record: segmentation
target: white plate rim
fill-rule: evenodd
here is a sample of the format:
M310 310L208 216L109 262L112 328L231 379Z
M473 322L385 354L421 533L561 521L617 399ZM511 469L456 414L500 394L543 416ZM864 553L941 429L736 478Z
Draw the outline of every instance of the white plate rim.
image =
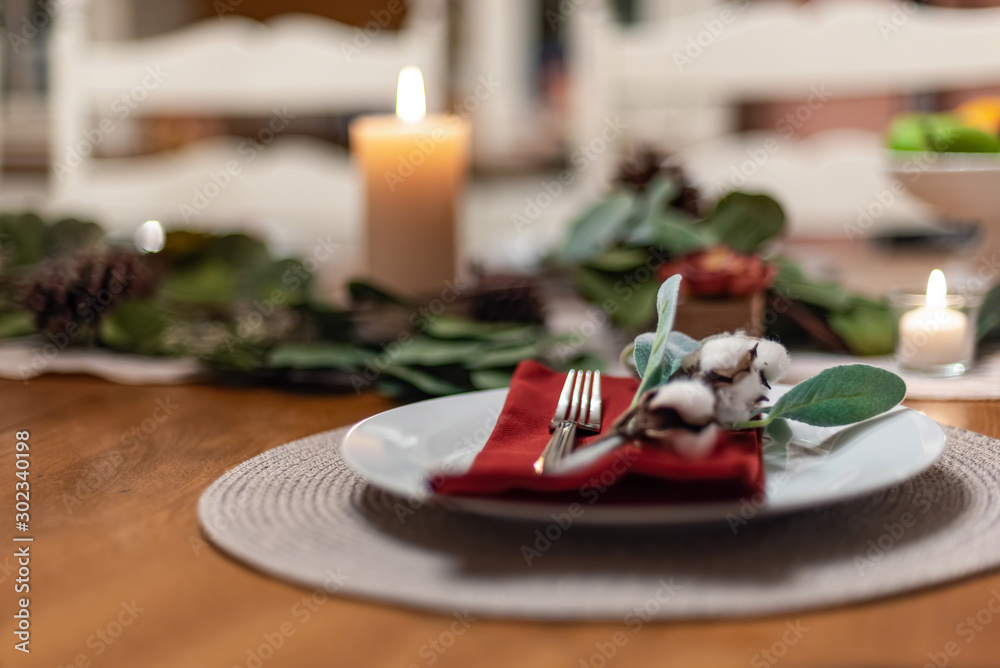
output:
M620 505L589 505L572 522L580 524L631 526L686 524L728 520L738 522L823 507L852 500L902 483L932 466L942 455L946 446L946 435L941 425L917 410L898 406L895 414L913 422L921 437L920 450L924 456L888 474L876 484L868 484L846 491L828 492L822 497L793 502L768 494L762 504L752 506L748 513L747 501L682 504ZM553 522L567 511L568 503L435 495L421 496L372 469L365 457L359 436L372 426L418 407L425 409L439 408L450 403L474 400L495 401L498 408L502 405L508 389L470 392L427 400L389 409L355 424L344 437L341 448L341 457L348 467L376 488L401 497L412 504L430 504L453 510L489 517L536 522Z

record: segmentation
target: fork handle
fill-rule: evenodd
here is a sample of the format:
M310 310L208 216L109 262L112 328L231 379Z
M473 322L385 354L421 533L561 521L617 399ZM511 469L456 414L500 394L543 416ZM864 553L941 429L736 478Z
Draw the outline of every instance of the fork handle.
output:
M575 421L563 420L555 427L551 438L534 464L534 470L538 475L542 475L550 470L554 462L559 460L572 450L575 439L577 427Z

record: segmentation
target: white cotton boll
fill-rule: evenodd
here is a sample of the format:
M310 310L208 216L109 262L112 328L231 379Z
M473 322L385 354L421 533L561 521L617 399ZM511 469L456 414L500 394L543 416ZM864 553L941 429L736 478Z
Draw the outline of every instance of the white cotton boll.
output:
M696 371L699 366L701 358L702 349L700 348L689 354L682 359L680 367L680 371L685 374L690 375Z
M741 335L731 335L707 339L701 349L700 368L702 372L717 370L731 369L737 366L742 361L746 354L758 341Z
M693 459L701 459L708 455L713 449L719 438L720 428L717 424L712 424L697 432L692 432L680 429L673 431L672 443L674 450L683 456Z
M780 344L771 340L761 339L757 345L757 356L752 366L755 370L763 372L766 379L769 383L777 382L782 378L789 368L790 360L787 350Z
M745 373L731 384L720 384L715 386L716 402L715 416L721 423L730 423L741 422L749 420L752 409L756 406L759 398L766 393L766 389L762 382L758 373Z
M660 409L669 408L675 410L686 423L693 425L704 425L711 420L715 412L715 396L710 388L702 382L689 379L678 379L661 386L655 390L649 404L650 409Z

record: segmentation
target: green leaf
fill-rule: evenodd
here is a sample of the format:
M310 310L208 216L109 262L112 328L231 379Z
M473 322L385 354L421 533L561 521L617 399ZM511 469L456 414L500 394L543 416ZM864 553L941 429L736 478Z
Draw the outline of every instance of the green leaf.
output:
M643 265L649 260L650 254L645 248L615 248L604 253L587 263L588 267L607 272L626 272L637 268Z
M658 178L646 191L646 196L637 203L643 212L641 216L624 240L627 244L635 246L658 246L674 254L683 254L709 245L712 240L696 226L697 220L685 211L670 206L669 202L678 194L677 184L672 181Z
M667 338L665 358L665 362L660 372L661 378L657 385L667 382L680 367L683 358L699 349L702 345L698 341L681 332L671 331ZM636 367L641 378L645 376L655 339L655 333L650 332L639 335L635 341L634 356Z
M353 301L360 302L370 301L370 302L391 304L398 305L406 305L404 300L382 288L372 283L359 280L353 280L348 283L348 289Z
M278 368L310 369L327 368L334 368L346 371L354 371L370 356L369 352L348 344L322 343L289 343L276 346L269 351L266 357L267 366Z
M983 302L979 314L976 334L978 339L982 339L996 329L1000 324L1000 282L989 290Z
M503 371L495 369L479 369L470 372L470 381L475 388L481 390L485 390L505 388L509 386L513 374L511 370Z
M834 281L820 281L809 279L801 268L790 260L783 258L778 258L773 262L779 270L773 285L774 290L786 298L815 306L832 311L843 311L849 309L852 304L852 296Z
M232 371L249 372L255 372L265 365L265 351L259 346L249 341L240 338L234 327L229 329L229 338L225 341L218 344L212 352L199 355L199 359L213 368Z
M156 303L151 301L128 301L118 305L100 321L99 336L101 343L113 349L139 354L156 355L165 353L162 343L163 334L171 323L169 315Z
M514 366L522 361L539 357L546 345L543 341L509 347L484 350L474 359L468 361L465 365L472 369L479 368Z
M273 259L267 247L261 240L243 233L234 233L221 236L213 236L206 245L205 252L209 258L220 261L233 268L248 269L259 268L269 263Z
M450 316L434 316L426 320L424 331L427 335L442 339L475 339L499 343L515 343L535 340L539 333L540 328L534 325L519 323L485 322Z
M828 323L831 329L844 340L852 353L859 355L882 355L892 353L895 347L897 323L888 305L880 302L857 298L853 300L853 306L847 311L830 313L828 317Z
M634 196L624 193L617 193L597 203L577 220L570 231L567 241L558 254L559 259L565 262L574 264L585 263L599 256L623 237L629 227L629 223L634 211L635 201Z
M830 368L798 384L781 397L769 412L769 419L782 418L790 419L821 427L839 426L854 423L879 415L900 403L905 396L906 388L904 381L894 373L868 365L854 364Z
M22 214L6 214L0 217L0 247L4 252L4 270L23 267L38 262L46 256L48 243L48 230L44 221L37 215L32 212Z
M780 205L772 198L764 194L751 194L736 191L729 193L718 202L715 209L704 224L705 229L713 238L739 252L750 254L757 253L783 230L786 216Z
M668 359L669 351L668 339L672 329L679 297L679 290L681 282L681 275L674 275L667 279L659 288L656 301L658 320L655 335L649 355L649 360L633 402L647 391L660 384L661 378L668 377L673 373L665 374L667 366L672 361Z
M490 346L479 341L440 340L425 336L417 336L401 344L395 354L390 355L391 363L406 366L414 365L431 366L437 366L455 364L463 365L472 363L490 351Z
M265 264L257 269L248 271L245 280L247 296L252 299L266 300L275 304L296 305L304 302L307 294L312 277L300 260L291 258L287 258Z
M654 275L641 284L632 279L631 285L622 274L613 274L580 267L573 273L577 288L585 298L599 305L609 316L615 324L627 330L635 331L649 326L655 312L656 295L659 285Z
M0 313L0 338L10 338L27 335L37 331L32 314L25 311L9 311L11 312Z
M626 239L626 244L642 246L658 246L673 254L682 255L705 247L711 244L713 239L703 231L701 227L695 226L695 219L682 212L674 210L648 218L639 223Z
M386 375L391 376L412 386L421 393L433 396L444 396L463 392L467 389L422 370L415 369L411 367L391 366L382 371Z
M637 336L634 342L633 357L640 379L645 375L653 347L656 336L655 332L647 332Z
M235 301L237 294L237 279L236 272L220 260L210 258L188 267L180 268L170 272L165 278L161 289L164 296L177 301L200 304L220 304Z

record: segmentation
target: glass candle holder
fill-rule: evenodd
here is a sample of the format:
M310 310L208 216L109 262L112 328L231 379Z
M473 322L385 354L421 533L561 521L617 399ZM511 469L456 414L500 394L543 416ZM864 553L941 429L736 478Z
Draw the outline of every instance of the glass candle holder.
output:
M964 375L972 366L975 355L977 318L982 299L980 295L944 294L935 299L916 292L896 292L888 296L898 322L898 334L895 357L901 369L933 377L952 377Z

